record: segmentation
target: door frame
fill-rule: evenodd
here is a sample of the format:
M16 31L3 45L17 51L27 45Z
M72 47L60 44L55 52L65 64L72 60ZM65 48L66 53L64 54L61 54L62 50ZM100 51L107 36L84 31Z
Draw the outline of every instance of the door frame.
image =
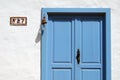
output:
M105 54L106 52L105 57L105 63L104 61L105 65L105 73L103 77L105 77L105 80L111 80L111 29L110 14L110 8L42 8L41 18L42 20L44 16L46 17L46 21L48 21L48 14L51 13L69 13L67 14L74 13L89 13L87 14L91 13L98 14L98 13L100 14L104 14L105 16L105 43L103 44L107 45L105 47ZM47 61L46 60L46 54L47 56L46 49L46 35L47 31L45 30L48 25L46 24L42 25L41 26L41 39L42 37L41 42L41 80L46 80L47 75L45 74L47 73L46 68Z

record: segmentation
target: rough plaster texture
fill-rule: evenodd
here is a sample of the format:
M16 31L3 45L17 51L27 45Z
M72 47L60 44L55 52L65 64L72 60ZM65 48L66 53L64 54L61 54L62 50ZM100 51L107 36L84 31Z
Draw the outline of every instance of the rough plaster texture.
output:
M119 70L120 64L120 18L120 1L118 0L0 0L0 80L40 80L40 63L41 59L40 54L41 56L40 49L40 34L39 30L40 24L41 8L87 8L111 8L111 40L112 48L111 46L112 56L112 80L116 80L120 79L120 68ZM28 22L27 26L17 26L19 27L9 25L9 20L10 16L27 16L28 20Z

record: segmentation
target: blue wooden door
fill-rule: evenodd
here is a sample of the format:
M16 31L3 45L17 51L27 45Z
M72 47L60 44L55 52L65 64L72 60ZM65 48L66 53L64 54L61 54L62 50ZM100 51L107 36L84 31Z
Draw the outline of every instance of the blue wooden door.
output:
M47 64L46 63L47 71L46 69L47 76L47 80L74 80L75 70L75 52L74 54L75 49L74 47L75 43L73 42L75 42L74 38L75 32L74 17L70 16L51 16L48 19L48 23L46 24L50 26L48 27L46 27L47 32L46 32L47 37L46 38L47 42L46 40L47 44L46 42L47 50L46 49L47 53L47 59L46 57L47 61L46 60Z
M102 57L103 52L102 47L103 49L102 45L103 47L102 43L103 45L102 37L103 33L102 35L103 20L102 17L98 16L80 16L75 19L76 24L75 29L75 55L78 55L77 50L79 50L80 57L80 61L79 65L75 60L75 80L103 80L103 61Z
M103 21L102 16L89 16L83 15L85 16L49 16L48 19L48 24L47 22L48 27L46 27L46 54L46 63L47 61L46 68L46 80L103 80L103 61L102 56L103 58L103 52L102 48L103 46L102 35L103 28L102 30L103 25Z

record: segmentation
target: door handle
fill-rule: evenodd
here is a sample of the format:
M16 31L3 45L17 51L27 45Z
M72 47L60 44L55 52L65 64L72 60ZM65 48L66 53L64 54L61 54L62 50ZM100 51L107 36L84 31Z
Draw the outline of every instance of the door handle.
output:
M81 50L77 49L77 54L76 58L78 65L80 62L80 51Z

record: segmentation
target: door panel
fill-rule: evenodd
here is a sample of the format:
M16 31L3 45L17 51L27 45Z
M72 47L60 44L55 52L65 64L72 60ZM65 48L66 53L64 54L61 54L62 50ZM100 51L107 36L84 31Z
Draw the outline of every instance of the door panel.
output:
M83 80L101 80L101 73L100 69L82 69L82 77L81 75L82 79Z
M81 56L82 54L81 59L82 63L100 63L101 57L101 23L99 19L100 18L92 17L85 17L80 21L82 21L81 25L82 33L81 40L82 38L82 45L81 43L82 47L82 49L81 52L82 50Z
M53 79L51 80L72 80L71 75L72 77L72 73L71 69L53 69Z
M53 29L53 63L71 63L72 59L71 58L72 50L71 52L72 48L72 43L71 45L72 41L72 37L71 32L72 34L72 28L71 24L72 24L71 20L67 19L66 19L56 18L58 19L54 19L53 26L54 24Z

